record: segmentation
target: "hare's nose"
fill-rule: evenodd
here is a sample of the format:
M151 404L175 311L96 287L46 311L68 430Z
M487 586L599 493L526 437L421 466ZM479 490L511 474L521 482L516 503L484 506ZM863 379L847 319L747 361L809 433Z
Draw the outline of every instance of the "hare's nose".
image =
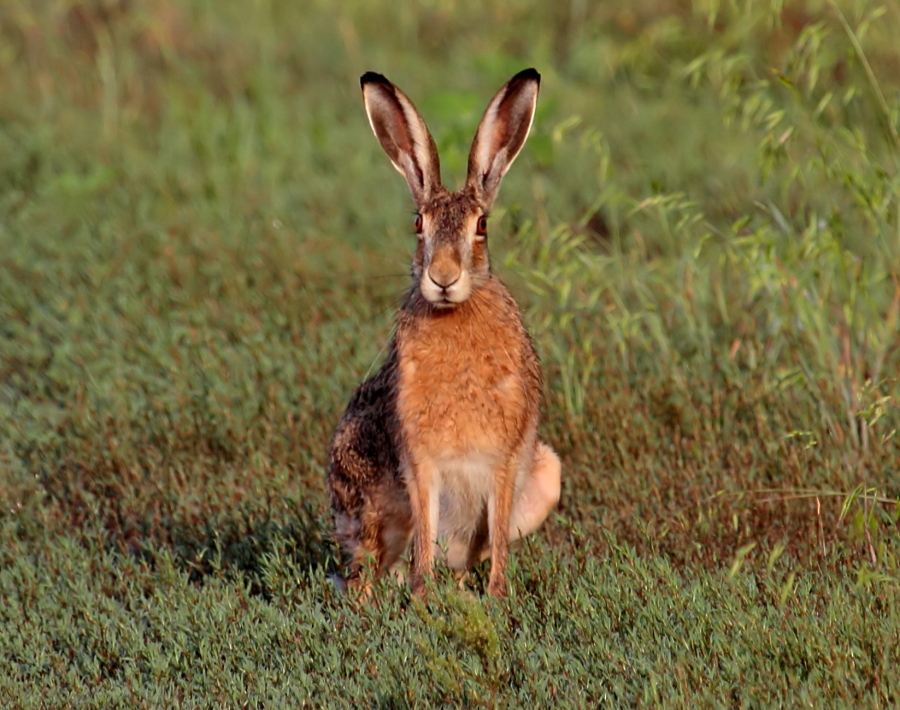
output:
M459 280L462 272L458 271L450 273L445 272L441 273L435 273L429 269L428 274L429 279L437 286L443 289L448 289Z

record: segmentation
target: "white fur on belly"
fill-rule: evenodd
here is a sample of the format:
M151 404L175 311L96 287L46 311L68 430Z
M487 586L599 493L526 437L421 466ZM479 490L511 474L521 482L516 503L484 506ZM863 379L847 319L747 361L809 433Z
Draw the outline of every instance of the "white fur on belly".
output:
M471 452L466 454L441 457L436 461L440 474L440 505L438 535L450 544L456 539L468 541L477 528L486 510L486 504L493 490L494 472L498 464L496 456L478 452Z

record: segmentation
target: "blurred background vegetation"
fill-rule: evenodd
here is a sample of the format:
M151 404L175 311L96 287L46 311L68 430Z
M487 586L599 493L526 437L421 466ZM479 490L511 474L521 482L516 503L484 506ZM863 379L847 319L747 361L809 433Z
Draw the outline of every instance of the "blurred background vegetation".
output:
M94 648L75 667L40 618L51 618L76 639L94 627L61 611L77 560L98 579L79 592L86 606L172 594L174 614L248 593L252 619L265 599L292 618L322 616L323 577L332 554L324 469L329 436L352 389L376 366L407 279L412 217L407 189L369 133L357 81L366 69L385 73L417 103L436 138L448 186L461 182L472 135L488 98L512 73L531 65L542 73L542 92L531 138L504 185L491 223L494 264L525 308L547 375L543 434L564 458L564 489L558 514L518 554L512 587L536 596L541 607L471 608L454 597L418 627L392 601L376 626L390 645L423 633L472 654L473 667L450 667L425 654L421 702L445 698L500 702L499 687L531 694L542 671L512 679L490 654L516 652L514 630L563 609L607 639L611 630L590 625L640 606L610 569L666 595L736 594L702 626L676 629L644 618L647 639L669 638L681 676L670 677L641 640L608 647L604 671L578 665L577 635L556 638L559 667L617 699L741 697L748 686L783 700L796 690L888 704L898 691L889 660L897 657L900 340L900 10L894 3L863 0L750 3L674 0L556 3L435 0L403 6L387 2L44 0L0 6L0 558L5 655L18 659L0 685L13 698L42 677L67 704L85 688L118 687L134 667L139 629L124 631L115 664ZM762 648L772 631L772 612L800 637L835 644L828 653L781 657L785 683L771 685ZM754 635L736 672L715 649L702 664L695 653L748 605ZM174 693L187 681L166 658L153 673L139 664L134 687ZM322 629L345 617L374 633L344 602L333 601ZM622 610L578 606L586 598L622 597ZM199 656L231 692L239 675ZM56 601L34 617L28 590ZM820 670L846 663L859 685ZM231 641L246 652L260 641L250 633ZM292 642L267 640L290 660ZM308 657L339 652L328 640ZM679 646L693 632L707 640Z

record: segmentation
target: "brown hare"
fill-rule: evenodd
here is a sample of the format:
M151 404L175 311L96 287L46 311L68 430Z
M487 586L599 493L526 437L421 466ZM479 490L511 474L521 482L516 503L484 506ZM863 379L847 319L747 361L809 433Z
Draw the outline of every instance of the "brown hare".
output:
M534 115L541 75L529 68L511 78L491 100L481 120L470 152L466 185L454 194L442 186L436 145L417 110L407 96L380 74L368 72L360 78L369 123L395 168L406 178L417 207L415 226L418 242L412 265L413 282L400 307L384 366L354 393L332 440L327 478L333 506L337 540L349 563L348 584L359 587L361 568L371 556L376 576L395 566L412 541L409 581L414 592L421 595L435 555L444 555L450 567L461 572L490 556L489 594L505 595L509 543L537 529L559 500L561 463L555 453L537 438L541 393L541 373L538 359L516 303L504 285L491 272L487 246L487 216L506 172L525 143Z

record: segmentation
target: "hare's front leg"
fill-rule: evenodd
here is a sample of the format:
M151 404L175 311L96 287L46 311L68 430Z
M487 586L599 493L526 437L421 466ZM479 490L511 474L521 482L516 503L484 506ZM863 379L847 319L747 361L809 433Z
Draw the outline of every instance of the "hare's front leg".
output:
M531 456L527 455L528 447L522 446L507 462L496 471L493 490L488 501L488 522L490 545L491 567L487 593L498 598L506 595L506 574L510 537L510 521L518 473L524 467L531 468Z
M509 543L514 542L536 530L543 522L559 501L561 486L561 466L559 458L548 445L539 441L531 469L517 487L510 514L509 531ZM471 551L470 566L487 559L491 556L491 546L485 529L483 538L478 535L473 539Z
M410 585L414 594L419 595L424 594L426 578L431 577L434 555L434 549L438 528L440 493L440 474L436 465L429 457L413 454L405 465L404 470L412 511L413 534Z

